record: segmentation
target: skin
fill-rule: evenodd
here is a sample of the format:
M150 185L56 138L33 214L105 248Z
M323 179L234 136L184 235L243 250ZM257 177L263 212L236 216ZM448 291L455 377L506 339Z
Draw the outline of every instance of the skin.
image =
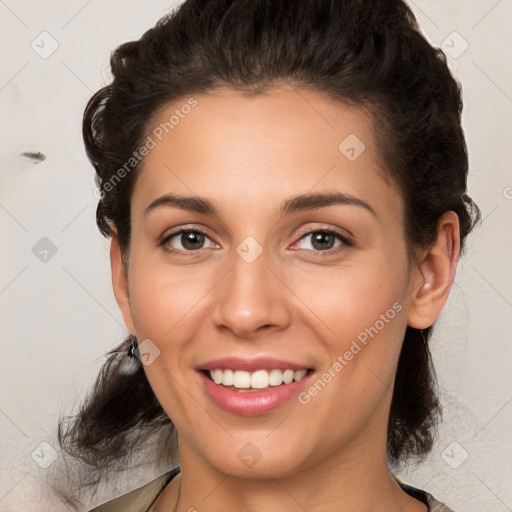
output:
M370 119L362 110L335 103L315 91L282 87L250 98L232 90L218 90L195 97L199 104L145 157L131 200L132 239L124 262L117 237L112 237L111 258L114 293L128 330L141 341L149 338L161 353L145 370L155 394L178 430L181 472L162 493L151 511L159 512L175 510L179 494L179 511L290 511L425 512L426 506L402 491L390 475L386 461L386 429L398 357L407 324L420 330L435 323L449 295L460 250L458 219L454 212L446 212L439 221L437 239L431 247L416 251L416 259L409 261L403 227L403 202L396 186L380 163ZM397 302L403 309L305 406L294 399L268 414L249 417L226 412L208 399L194 368L208 360L234 355L244 358L269 356L305 364L321 376L366 328L372 325ZM358 205L338 204L280 215L281 202L295 195L340 191L369 203L376 215ZM155 209L144 218L144 209L155 199L167 193L199 197L210 200L218 210L218 217L166 205ZM182 227L202 230L207 236L202 248L187 251L179 235L159 247L159 241ZM311 233L333 228L351 240L352 246L337 240L315 252ZM367 146L364 152L353 162L338 150L340 142L353 133ZM263 253L249 264L235 250L248 235L256 239ZM255 445L262 458L250 468L244 465L236 453L248 443ZM178 103L164 110L154 124L170 119ZM166 251L165 247L178 249L180 256Z

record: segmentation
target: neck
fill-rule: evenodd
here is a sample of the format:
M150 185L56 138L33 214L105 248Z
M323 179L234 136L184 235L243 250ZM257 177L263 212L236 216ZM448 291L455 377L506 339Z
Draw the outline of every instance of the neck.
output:
M300 472L287 476L273 476L270 471L261 472L257 478L246 478L220 471L208 464L185 444L180 450L181 473L164 492L158 502L154 512L166 512L172 510L176 512L238 512L242 510L249 512L300 512L307 510L337 511L378 512L427 512L426 506L405 493L391 476L387 466L386 453L370 453L355 446L347 453L340 454L334 453L327 459L323 458L321 464L312 464Z

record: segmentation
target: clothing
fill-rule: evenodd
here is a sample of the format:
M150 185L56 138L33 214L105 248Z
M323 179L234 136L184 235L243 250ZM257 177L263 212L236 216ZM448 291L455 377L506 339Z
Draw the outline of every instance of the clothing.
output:
M158 477L147 484L88 511L89 512L149 512L149 510L168 483L179 473L180 469L179 467ZM422 490L413 487L405 483L397 476L393 475L396 481L405 492L428 506L428 512L454 512L438 501L430 494Z

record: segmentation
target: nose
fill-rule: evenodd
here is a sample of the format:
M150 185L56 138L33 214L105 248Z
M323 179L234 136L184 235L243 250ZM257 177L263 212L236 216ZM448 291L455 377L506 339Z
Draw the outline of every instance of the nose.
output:
M231 262L230 270L227 274L215 288L213 319L217 328L229 332L235 339L253 339L264 333L282 330L290 324L291 316L291 305L290 296L291 292L283 282L276 268L269 268L269 259L264 251L255 261L249 262L245 260L238 253L234 253Z

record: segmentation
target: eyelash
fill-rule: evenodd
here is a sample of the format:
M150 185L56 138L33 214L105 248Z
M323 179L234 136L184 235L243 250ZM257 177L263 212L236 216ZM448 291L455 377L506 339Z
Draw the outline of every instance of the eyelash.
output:
M329 228L318 229L307 231L299 236L299 241L310 235L320 233L334 236L340 240L342 244L336 248L332 248L327 250L307 250L315 254L326 254L328 255L335 254L348 247L352 247L353 245L352 241L336 230ZM199 229L189 228L183 228L170 234L161 240L158 244L164 251L179 256L188 256L202 250L203 248L194 250L184 251L167 246L166 245L169 241L169 240L178 235L185 233L197 233L209 238L205 232Z

